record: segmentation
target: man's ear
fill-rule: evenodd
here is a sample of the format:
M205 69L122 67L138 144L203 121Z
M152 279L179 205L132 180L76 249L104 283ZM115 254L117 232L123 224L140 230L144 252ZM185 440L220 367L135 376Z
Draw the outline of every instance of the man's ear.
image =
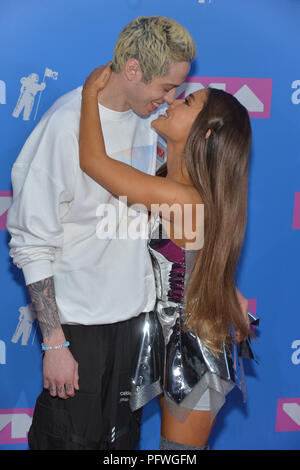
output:
M141 81L143 77L143 76L140 65L138 60L134 58L129 58L125 65L124 72L124 73L126 77L129 81Z

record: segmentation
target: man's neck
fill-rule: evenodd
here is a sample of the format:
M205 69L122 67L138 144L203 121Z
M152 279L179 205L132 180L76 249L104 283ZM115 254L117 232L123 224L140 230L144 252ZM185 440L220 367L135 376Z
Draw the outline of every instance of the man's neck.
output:
M124 87L122 75L112 72L110 79L106 87L99 93L98 98L99 103L109 109L120 112L128 111L130 108L127 102L126 96L124 92Z

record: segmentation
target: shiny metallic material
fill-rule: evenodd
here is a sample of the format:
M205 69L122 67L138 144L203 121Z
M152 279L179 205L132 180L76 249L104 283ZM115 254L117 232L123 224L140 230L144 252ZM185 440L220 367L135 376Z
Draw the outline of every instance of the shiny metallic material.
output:
M155 312L146 313L143 329L141 333L141 342L135 375L132 382L132 390L130 400L131 408L134 410L138 409L144 405L162 392L161 379L161 373L163 366L163 351L160 344L163 342L161 328Z
M187 251L174 244L167 236L163 229L162 223L155 219L149 249L152 257L157 289L157 298L156 313L152 312L146 316L136 373L134 377L130 404L133 410L142 406L163 391L165 399L169 409L176 419L183 421L192 409L209 409L213 419L225 401L226 395L236 385L240 388L246 401L246 387L241 356L255 359L248 340L229 346L224 343L222 352L217 356L209 350L192 330L186 331L183 327L184 320L183 316L187 287L186 282L197 251ZM259 321L249 313L250 324L257 325Z
M192 331L184 331L182 323L181 315L177 320L168 344L166 348L166 355L168 362L164 383L164 391L179 405L191 392L207 371L217 375L225 380L234 380L234 374L231 361L229 361L225 351L217 358L209 351Z

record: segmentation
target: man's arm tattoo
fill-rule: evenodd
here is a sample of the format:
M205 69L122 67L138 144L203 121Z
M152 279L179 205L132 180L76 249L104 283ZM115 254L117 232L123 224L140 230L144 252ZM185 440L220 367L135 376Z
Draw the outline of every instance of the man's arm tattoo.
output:
M40 328L44 339L50 337L53 330L59 329L61 326L57 310L55 295L54 281L53 277L49 277L51 278L44 279L31 284L27 286L29 291L32 303L33 309L34 309L38 319Z

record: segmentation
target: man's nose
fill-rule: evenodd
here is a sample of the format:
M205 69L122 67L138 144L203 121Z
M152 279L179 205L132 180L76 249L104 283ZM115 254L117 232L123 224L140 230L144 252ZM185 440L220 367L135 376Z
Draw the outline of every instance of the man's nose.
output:
M174 101L173 100L172 104L169 105L170 108L172 108L182 104L184 101L183 99L178 99Z
M169 105L172 104L175 100L176 88L171 89L169 92L168 91L164 97L165 103L166 101Z

